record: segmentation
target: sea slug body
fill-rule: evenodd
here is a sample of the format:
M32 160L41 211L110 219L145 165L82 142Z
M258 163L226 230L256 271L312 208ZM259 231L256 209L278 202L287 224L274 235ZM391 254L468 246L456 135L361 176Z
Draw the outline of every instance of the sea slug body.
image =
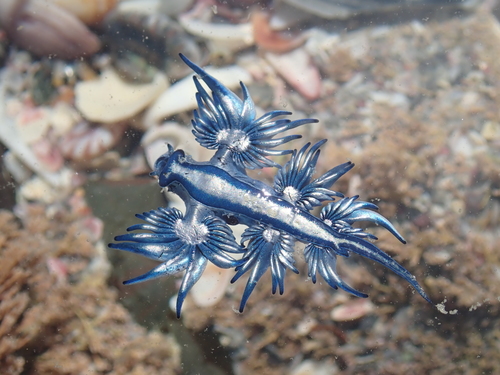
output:
M193 132L195 139L205 148L217 150L209 162L197 162L180 150L175 150L169 144L167 152L157 159L151 175L157 177L160 186L177 194L186 204L185 214L174 208L159 208L136 216L147 223L130 226L127 231L145 230L151 233L129 233L115 237L115 243L108 244L110 248L133 252L162 263L147 273L125 282L130 284L185 271L177 299L176 313L179 318L184 298L200 277L209 261L221 268L234 268L236 272L231 282L237 281L243 274L250 272L239 310L243 311L247 301L260 278L270 267L272 278L272 292L284 293L284 281L287 268L298 274L294 258L294 243L298 241L305 243L304 256L308 266L308 275L315 284L318 273L334 289L340 288L359 297L368 297L346 284L336 273L337 256L348 256L355 253L380 263L404 279L426 300L431 301L413 275L369 240L376 240L375 236L351 225L357 221L370 221L383 227L405 244L404 239L387 219L376 212L377 206L368 202L359 201L357 196L347 197L329 188L355 165L349 162L334 167L318 178L312 179L324 140L312 145L308 143L299 150L273 150L277 147L301 136L295 135L273 138L278 134L305 124L318 122L314 119L290 120L284 117L292 114L285 111L271 111L257 119L253 102L245 85L241 84L243 100L181 54L184 62L198 74L194 79L198 109L194 111ZM246 169L279 168L272 187L248 176ZM230 226L237 223L247 226L239 244L236 240ZM282 167L267 157L291 154L290 160ZM319 218L312 214L311 210L326 201L331 201L323 207ZM201 84L200 78L209 87L211 96ZM235 259L231 254L242 254L241 259Z

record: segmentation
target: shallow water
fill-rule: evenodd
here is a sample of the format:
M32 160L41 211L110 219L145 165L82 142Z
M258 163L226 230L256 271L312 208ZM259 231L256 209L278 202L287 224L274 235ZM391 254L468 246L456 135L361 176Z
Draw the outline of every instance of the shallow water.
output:
M443 2L439 1L385 2L361 0L348 6L336 17L319 17L314 9L294 9L294 2L216 5L182 9L168 18L148 2L129 13L121 7L87 29L103 43L101 49L74 60L63 60L25 45L0 16L1 105L0 109L0 147L3 152L0 205L3 210L0 237L0 319L0 370L9 374L137 373L160 374L496 374L500 369L496 353L500 331L499 310L500 120L498 89L500 85L500 28L496 1ZM302 244L296 244L294 256L299 275L286 271L284 295L272 295L269 271L259 280L242 314L238 312L247 276L230 285L234 269L209 268L186 298L180 320L175 317L175 300L182 274L125 287L122 281L138 276L159 264L133 254L103 248L139 220L133 215L169 205L184 210L183 203L169 193L164 196L149 172L168 142L200 161L208 161L214 152L199 147L191 131L195 88L178 56L181 51L202 67L215 66L212 74L223 74L231 65L234 73L218 78L240 96L239 79L244 80L260 115L271 110L291 110L293 120L312 117L320 121L288 131L303 137L288 144L298 150L306 143L329 139L319 155L315 177L348 160L356 166L333 186L334 190L375 204L408 242L404 245L379 226L361 226L379 238L374 243L413 273L434 304L429 304L402 279L380 265L356 255L339 257L337 271L345 282L369 296L363 300L308 278ZM102 83L99 102L93 104L90 84L108 69L118 71L117 85ZM134 99L134 91L160 79L166 86L146 102ZM249 176L272 186L276 169L268 167L248 172ZM283 166L290 156L278 156L274 160ZM237 239L245 227L233 226ZM326 2L324 16L334 2Z

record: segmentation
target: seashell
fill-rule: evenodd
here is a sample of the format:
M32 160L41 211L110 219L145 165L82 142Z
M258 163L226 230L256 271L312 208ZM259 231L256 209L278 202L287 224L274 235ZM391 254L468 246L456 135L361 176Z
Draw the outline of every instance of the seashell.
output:
M167 143L175 146L173 147L185 147L189 144L195 147L188 147L191 154L197 155L198 154L196 146L191 142L185 142L190 140L191 136L191 132L189 128L182 126L175 122L167 122L158 127L150 128L144 135L141 141L141 144L145 150L146 158L150 167L153 168L155 162L161 155L165 153Z
M304 44L305 40L305 36L286 36L280 32L273 29L270 25L270 16L267 12L261 11L254 11L251 16L251 18L253 29L253 33L255 42L258 47L273 53L284 53L292 50Z
M116 7L117 12L130 12L146 14L156 14L161 13L170 16L176 16L184 12L190 8L194 0L126 0L120 2Z
M46 169L39 161L33 151L22 138L19 133L19 130L14 121L6 116L5 101L5 74L0 74L0 140L12 153L30 169L47 182L51 188L65 188L69 183L70 179L68 176L69 170L62 168L57 174Z
M332 375L337 374L338 369L336 365L327 361L320 362L312 360L305 360L288 373L291 375L307 375L311 374L320 375Z
M117 144L123 134L122 127L118 126L106 127L102 126L98 127L91 127L87 122L81 122L68 133L60 139L59 147L63 155L67 158L76 161L80 161L89 162L91 159L101 155Z
M299 48L285 54L275 54L269 52L265 54L265 58L276 71L294 88L307 99L312 101L313 100L318 99L321 93L322 85L320 74L318 69L314 64L308 53L303 48Z
M163 92L149 108L146 113L143 122L145 127L149 128L155 126L166 119L176 114L197 108L196 96L196 89L192 83L193 74L179 81ZM207 73L213 76L230 89L234 89L238 87L241 82L247 84L252 81L250 74L244 69L235 65L219 68L206 68Z
M334 307L331 312L330 316L333 321L341 322L345 322L358 320L371 313L374 309L374 305L369 300L365 299L353 299L341 305Z
M215 305L224 295L232 277L234 275L234 271L229 269L222 269L209 262L206 268L198 283L195 284L192 289L192 298L196 305L200 307L206 307Z
M105 123L111 123L126 120L137 114L157 98L161 93L167 89L168 85L165 75L159 72L155 76L153 82L146 84L131 84L123 81L113 69L110 68L102 72L99 79L90 81L80 82L75 86L75 104L77 108L87 120Z
M212 15L212 9L201 1L200 4L194 7L190 12L182 14L178 18L179 23L188 33L207 40L214 44L214 49L225 49L234 52L247 48L254 45L254 40L253 27L252 23L232 24L218 24L202 21L200 15Z
M50 115L50 120L51 130L55 136L61 136L69 132L77 123L81 121L81 117L74 107L67 103L63 102L58 102L52 109Z
M119 1L117 0L48 0L46 1L58 6L75 16L87 25L95 25L100 23L107 13L115 7Z
M16 126L19 134L23 142L30 144L39 140L45 136L50 126L50 109L43 107L31 107L25 106L15 118Z
M318 322L316 319L309 317L311 316L307 316L297 324L295 329L298 335L303 337L309 335L312 330L317 326L318 326Z
M7 32L12 40L18 45L39 56L49 56L67 59L71 59L95 53L100 47L100 42L97 36L90 31L77 17L52 2L41 0L27 0L23 1L5 0L0 2L0 24ZM79 2L88 7L88 3L94 3L99 1L86 1L82 0Z
M68 195L72 188L71 180L73 173L68 169L62 169L58 174L59 177L57 189L42 178L35 175L29 180L22 184L17 193L17 197L16 201L20 204L27 202L40 202L49 205L62 200Z
M158 14L162 2L158 0L125 0L119 2L116 7L116 13L127 13L146 14L150 15L154 14Z
M5 168L14 179L19 184L27 180L31 177L32 173L11 151L7 151L2 155L3 163Z
M450 261L453 255L449 252L445 250L438 250L440 251L424 252L423 255L424 259L427 264L437 266L442 266Z
M62 168L64 164L64 160L59 149L48 139L44 138L45 139L40 139L32 144L31 147L34 153L39 161L45 168L47 170L51 172L57 172Z

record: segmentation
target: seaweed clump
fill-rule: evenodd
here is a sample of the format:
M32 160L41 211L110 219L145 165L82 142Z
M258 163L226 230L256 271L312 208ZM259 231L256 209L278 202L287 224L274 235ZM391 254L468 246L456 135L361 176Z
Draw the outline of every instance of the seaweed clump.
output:
M156 332L148 332L133 321L129 313L117 302L116 291L105 285L109 267L100 243L93 243L91 236L86 235L85 221L75 215L62 210L49 214L40 206L28 206L22 209L21 222L9 211L0 211L0 293L0 366L3 374L74 374L91 372L95 374L176 374L180 372L180 349L172 337Z

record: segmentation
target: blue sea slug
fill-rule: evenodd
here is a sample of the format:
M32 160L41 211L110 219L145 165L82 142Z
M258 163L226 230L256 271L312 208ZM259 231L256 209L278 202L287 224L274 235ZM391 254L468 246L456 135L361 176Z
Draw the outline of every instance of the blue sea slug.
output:
M199 162L169 145L166 153L157 159L151 175L157 177L160 186L180 196L186 205L185 215L175 208L159 208L136 216L147 223L130 226L127 231L143 230L149 232L129 233L115 237L116 243L109 244L110 248L134 252L162 263L148 273L124 282L130 284L185 271L177 299L176 313L179 318L184 298L200 277L209 261L221 268L234 268L236 272L231 282L237 281L243 274L250 272L239 309L241 313L249 297L262 275L270 268L272 277L272 293L284 291L284 279L287 268L298 274L294 258L294 243L298 241L305 243L304 256L308 266L308 276L316 283L318 273L334 289L340 288L359 297L368 297L346 284L336 273L336 257L355 253L380 263L406 280L430 303L429 298L411 273L371 242L377 237L351 225L359 221L370 221L383 227L405 244L404 239L387 219L376 212L377 206L368 202L359 201L357 196L349 198L329 188L355 165L349 162L336 166L318 178L312 179L324 140L312 145L308 143L299 150L273 150L277 147L301 136L295 135L273 138L278 134L305 124L318 122L313 119L291 120L284 118L292 113L284 111L272 111L257 119L253 102L245 85L241 83L243 100L195 64L181 55L184 62L198 74L194 79L198 109L194 111L193 132L195 138L202 146L216 151L209 162ZM273 187L247 176L246 169L278 168ZM236 240L229 225L242 224L247 226L239 244ZM282 167L267 157L291 154L290 160ZM312 208L323 205L324 201L330 201L321 211L319 219L311 213ZM198 80L203 80L210 90L211 96ZM240 259L233 258L232 254L241 254Z

